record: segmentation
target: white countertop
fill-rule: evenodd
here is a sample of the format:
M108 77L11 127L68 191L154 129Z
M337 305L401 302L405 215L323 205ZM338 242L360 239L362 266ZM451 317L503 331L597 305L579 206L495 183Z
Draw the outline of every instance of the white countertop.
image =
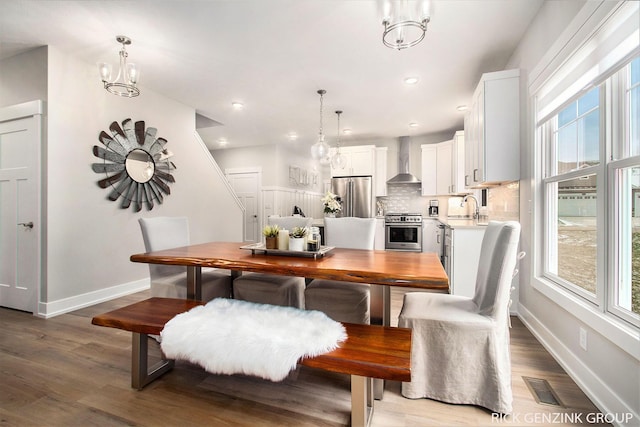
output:
M425 217L424 220L437 220L446 226L453 228L476 228L485 227L488 225L487 222L479 222L476 220L469 218L468 219L462 218L451 218L441 217L435 218L429 217Z

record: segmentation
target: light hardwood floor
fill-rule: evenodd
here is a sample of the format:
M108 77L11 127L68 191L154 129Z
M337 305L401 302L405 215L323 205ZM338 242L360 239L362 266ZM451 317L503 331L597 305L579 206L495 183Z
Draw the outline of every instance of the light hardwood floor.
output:
M12 310L0 309L0 424L14 426L111 426L130 425L153 426L208 426L231 425L266 426L344 426L349 424L350 397L348 377L300 367L280 384L244 376L222 376L208 374L198 367L178 362L172 371L140 391L130 389L131 333L91 325L90 320L94 315L147 298L147 291L46 320ZM464 405L451 405L426 399L410 400L400 396L400 383L388 382L383 401L376 401L372 426L461 426L546 425L552 414L565 413L565 422L552 425L579 425L567 421L578 416L586 423L586 414L599 411L527 330L518 319L513 318L512 351L514 402L514 419L497 420L486 409ZM521 376L547 379L566 407L554 407L536 403ZM392 291L392 318L397 318L403 293L401 289Z

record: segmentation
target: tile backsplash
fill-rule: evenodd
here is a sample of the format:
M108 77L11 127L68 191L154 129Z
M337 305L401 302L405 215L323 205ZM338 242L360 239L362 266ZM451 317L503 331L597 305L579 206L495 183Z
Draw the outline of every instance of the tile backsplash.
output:
M475 206L473 200L467 203L461 208L462 196L421 196L421 185L411 184L388 184L387 189L387 196L376 199L384 204L384 213L420 213L424 216L428 215L429 200L439 200L439 217L449 217L472 216ZM487 192L487 207L480 207L480 215L486 215L492 220L519 220L519 183L517 181L500 186L489 188ZM481 190L476 190L474 194L481 201Z
M378 198L379 200L381 199L385 207L384 210L385 213L424 213L424 199L421 195L421 186L418 184L387 184L387 196Z

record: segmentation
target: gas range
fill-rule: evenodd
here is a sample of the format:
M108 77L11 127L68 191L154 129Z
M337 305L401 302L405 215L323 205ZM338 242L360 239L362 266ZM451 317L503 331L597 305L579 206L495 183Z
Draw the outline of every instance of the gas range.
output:
M399 224L403 223L421 225L422 221L422 215L418 213L390 213L385 216L385 224Z

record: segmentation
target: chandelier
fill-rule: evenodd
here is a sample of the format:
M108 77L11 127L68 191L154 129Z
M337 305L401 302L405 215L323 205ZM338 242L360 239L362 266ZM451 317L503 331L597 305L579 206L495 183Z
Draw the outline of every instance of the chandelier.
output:
M136 86L139 80L140 70L135 64L126 62L128 55L124 46L131 44L131 39L122 35L116 37L117 42L122 44L122 48L119 53L119 68L118 73L114 80L111 80L112 72L112 65L109 63L98 63L99 73L105 88L108 92L119 96L128 97L136 97L141 93Z
M430 5L428 0L393 0L384 2L383 17L383 21L384 31L382 40L385 46L395 49L400 50L414 46L421 42L424 38L427 29L427 25L430 21Z
M331 167L334 169L344 169L346 165L346 157L341 153L340 148L340 116L343 112L339 110L335 111L337 118L338 127L337 132L336 150L335 154L331 158Z
M321 90L316 91L320 96L320 119L319 134L317 142L312 145L311 150L311 154L314 159L319 160L321 164L328 164L330 161L329 153L330 149L329 145L325 141L325 136L323 132L323 97L327 90Z

